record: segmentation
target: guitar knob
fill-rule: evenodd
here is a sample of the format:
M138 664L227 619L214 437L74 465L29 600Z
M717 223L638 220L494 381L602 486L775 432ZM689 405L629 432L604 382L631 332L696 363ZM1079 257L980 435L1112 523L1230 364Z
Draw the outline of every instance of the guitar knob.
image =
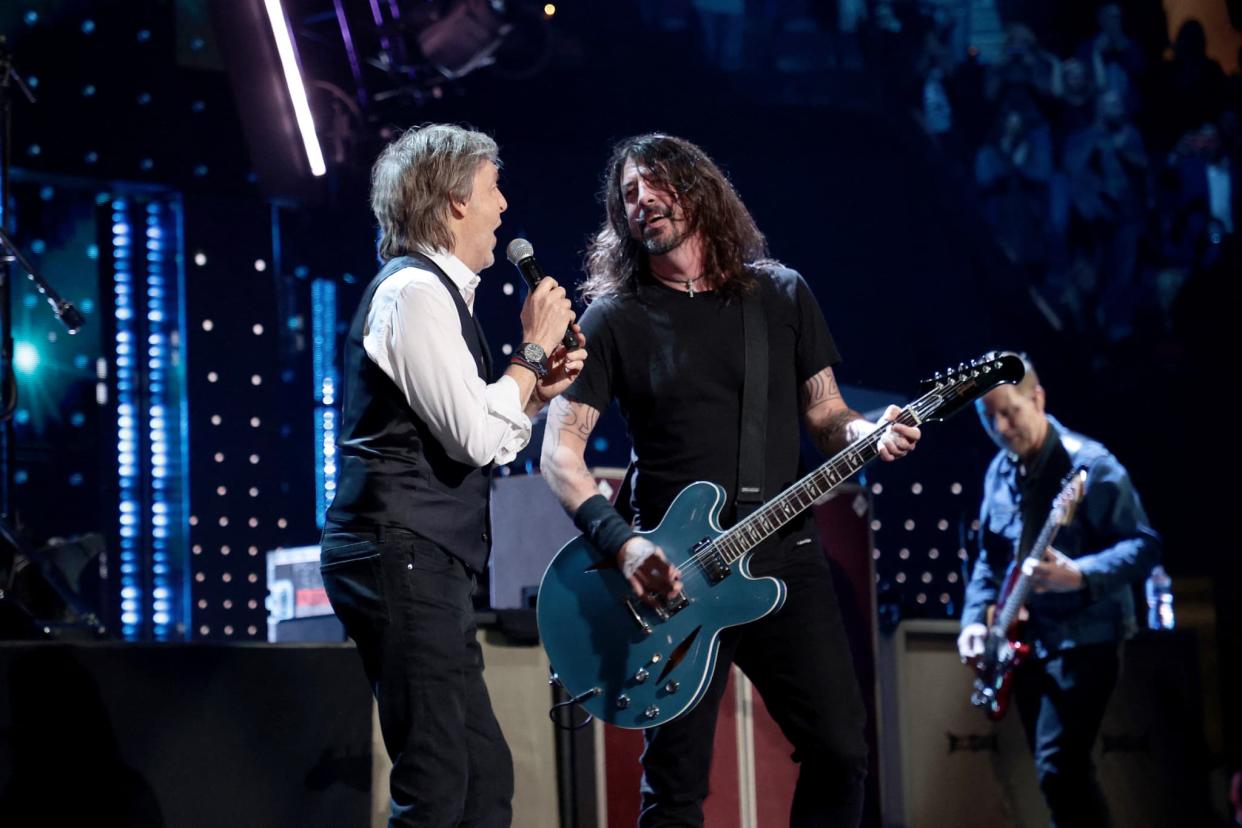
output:
M630 703L630 699L627 695L623 694L618 697L616 701L616 705L618 709L627 709Z
M675 680L670 680L665 686L665 691L671 694L676 692L679 688L679 683Z
M641 683L645 682L649 677L649 672L645 668L641 668L635 673L634 679L636 682Z
M652 719L658 716L660 712L659 707L655 705L650 705L644 712L644 716L648 719Z

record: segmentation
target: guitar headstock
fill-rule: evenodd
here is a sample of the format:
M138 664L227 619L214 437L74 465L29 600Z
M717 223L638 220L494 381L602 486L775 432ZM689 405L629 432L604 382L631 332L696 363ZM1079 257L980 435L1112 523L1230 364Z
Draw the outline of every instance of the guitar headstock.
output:
M1080 466L1068 475L1064 481L1060 491L1054 500L1053 508L1058 512L1058 524L1065 526L1071 522L1078 506L1085 494L1087 471L1086 467Z
M992 351L972 360L935 373L932 377L922 381L920 385L925 395L919 402L928 401L916 412L922 422L945 420L972 402L1000 385L1016 383L1025 376L1025 367L1021 358L1015 353Z

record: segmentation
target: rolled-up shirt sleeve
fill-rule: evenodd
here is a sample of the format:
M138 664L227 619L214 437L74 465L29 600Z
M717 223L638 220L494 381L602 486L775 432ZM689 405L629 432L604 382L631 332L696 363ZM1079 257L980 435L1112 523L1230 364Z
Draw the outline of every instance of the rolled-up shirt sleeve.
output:
M531 422L523 411L518 384L507 375L490 384L479 376L475 361L462 335L460 317L447 287L432 273L412 268L393 274L374 294L363 339L365 352L397 385L415 414L424 422L452 459L478 467L508 463L528 444L531 434Z

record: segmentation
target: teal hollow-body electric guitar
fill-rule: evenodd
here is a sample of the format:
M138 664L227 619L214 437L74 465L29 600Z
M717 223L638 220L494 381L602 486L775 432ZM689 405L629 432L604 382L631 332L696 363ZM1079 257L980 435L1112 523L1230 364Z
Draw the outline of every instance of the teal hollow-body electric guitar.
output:
M785 601L786 585L775 577L751 577L748 564L755 547L878 456L878 445L886 430L881 428L858 440L728 530L721 530L718 520L727 496L720 485L699 481L680 491L657 528L639 533L664 550L669 561L681 569L683 590L677 599L650 605L636 596L614 560L605 558L582 536L560 549L543 576L537 600L538 627L554 676L574 701L601 720L625 728L643 729L663 724L690 710L705 694L714 672L721 631L775 613ZM902 410L896 422L914 426L945 419L998 385L1020 381L1025 370L1017 355L991 353L923 382L925 393Z

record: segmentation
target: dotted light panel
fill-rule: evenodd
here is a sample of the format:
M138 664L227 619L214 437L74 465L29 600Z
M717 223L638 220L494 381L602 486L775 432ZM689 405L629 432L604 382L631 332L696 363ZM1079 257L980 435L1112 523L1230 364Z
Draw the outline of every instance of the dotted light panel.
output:
M336 489L336 448L338 411L335 406L337 385L336 350L335 346L337 318L335 281L328 279L315 279L311 286L313 387L316 394L314 421L316 492L316 522L321 529Z
M113 364L116 434L120 632L126 640L175 640L185 636L187 617L185 507L186 434L183 359L183 281L179 266L180 215L177 200L165 196L121 196L100 200L110 219L110 275L113 299Z

